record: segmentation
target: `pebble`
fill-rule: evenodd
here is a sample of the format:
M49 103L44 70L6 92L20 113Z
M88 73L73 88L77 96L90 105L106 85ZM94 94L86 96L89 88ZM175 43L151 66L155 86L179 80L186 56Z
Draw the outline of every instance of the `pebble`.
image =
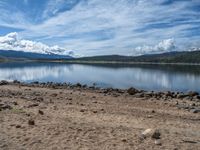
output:
M44 115L44 112L42 110L38 110L38 112L40 115Z
M195 113L199 113L200 111L200 109L191 109L190 112Z
M21 128L21 125L17 125L14 127L18 128Z
M35 121L31 119L31 120L28 121L28 124L31 125L35 125Z
M161 134L160 134L159 130L155 130L152 135L151 137L154 139L160 139Z
M158 139L156 140L155 141L156 146L157 145L161 145L161 141L162 140Z
M150 137L154 139L160 139L161 134L160 133L158 129L149 129L151 128L147 129L144 131L143 131L141 136L145 139L145 138Z
M142 137L146 138L147 137L151 135L153 131L152 129L146 129L146 130L142 132Z

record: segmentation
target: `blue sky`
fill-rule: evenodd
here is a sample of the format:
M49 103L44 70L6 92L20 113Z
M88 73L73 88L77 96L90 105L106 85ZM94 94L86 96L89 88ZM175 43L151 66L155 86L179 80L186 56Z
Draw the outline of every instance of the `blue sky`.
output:
M31 50L39 49L58 50L73 50L76 54L81 56L96 55L118 54L129 55L137 55L151 53L157 53L175 50L186 50L192 47L200 47L200 0L0 0L0 48L22 49L25 48Z

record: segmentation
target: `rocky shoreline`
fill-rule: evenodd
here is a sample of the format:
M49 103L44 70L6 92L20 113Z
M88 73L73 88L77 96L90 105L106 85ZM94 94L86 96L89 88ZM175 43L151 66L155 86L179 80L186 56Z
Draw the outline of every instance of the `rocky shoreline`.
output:
M136 98L142 98L159 100L166 101L176 101L175 103L177 108L179 109L183 109L194 113L200 113L200 96L198 92L194 91L190 91L186 93L182 92L173 92L169 91L165 92L160 92L150 91L152 92L137 89L132 87L128 89L122 90L124 89L105 88L101 88L94 86L96 85L92 86L83 85L79 83L75 84L66 83L42 82L37 82L39 81L29 83L25 83L15 80L11 82L10 82L4 80L0 81L0 86L3 85L16 85L20 86L37 87L43 88L62 89L75 89L90 90L107 95L112 95L116 97L122 94L128 94Z
M65 83L54 83L50 82L44 83L35 82L31 83L22 83L18 81L0 81L0 149L3 150L42 149L56 150L77 149L93 149L97 150L104 149L113 149L118 150L125 149L130 150L134 149L138 150L142 149L155 150L166 149L181 150L198 149L200 146L200 106L199 93L195 92L182 93L174 92L151 92L139 90L131 88L125 90L109 88L100 88L93 86L82 85L78 83L74 85Z

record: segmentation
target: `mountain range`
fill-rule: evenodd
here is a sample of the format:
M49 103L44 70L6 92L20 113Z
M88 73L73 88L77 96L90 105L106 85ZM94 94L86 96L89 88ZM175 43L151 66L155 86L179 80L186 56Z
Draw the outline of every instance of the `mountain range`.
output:
M200 63L200 49L193 51L188 51L176 52L178 51L164 53L160 54L151 54L139 56L128 56L114 55L96 56L91 57L75 58L71 60L74 62L103 62L119 62L126 63L137 62L156 63ZM71 61L70 59L69 61Z
M64 62L85 63L107 63L105 62L112 63L116 62L119 63L133 63L137 62L154 63L200 63L200 49L196 49L195 51L188 51L176 52L178 51L164 53L160 54L151 54L139 56L131 56L113 55L95 56L89 57L73 58L72 56L68 55L48 54L44 54L28 52L9 50L0 50L0 59L1 61L6 60L43 60L43 61L47 60L49 61L54 60L58 60Z
M51 59L55 60L56 59L71 59L72 57L73 56L65 55L61 55L50 53L52 54L42 54L38 53L26 52L22 51L6 50L0 50L0 57L2 60L6 60L10 59L15 60L24 60L26 59L31 60L46 59L44 60L49 59L47 60Z

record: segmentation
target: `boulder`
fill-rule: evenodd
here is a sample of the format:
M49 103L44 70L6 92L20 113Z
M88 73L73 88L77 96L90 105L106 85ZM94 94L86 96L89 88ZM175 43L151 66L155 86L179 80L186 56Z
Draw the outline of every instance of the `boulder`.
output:
M138 90L132 87L128 89L127 92L128 94L133 95L139 92Z

